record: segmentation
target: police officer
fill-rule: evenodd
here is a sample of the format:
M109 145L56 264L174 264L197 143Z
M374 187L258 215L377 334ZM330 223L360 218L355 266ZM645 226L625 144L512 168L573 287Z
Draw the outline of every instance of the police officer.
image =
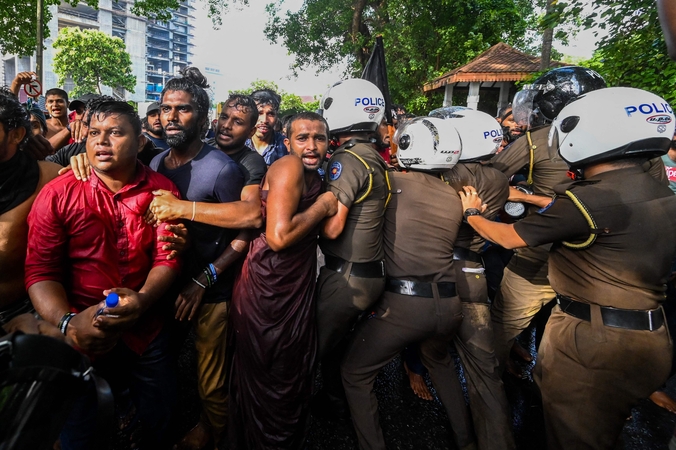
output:
M339 145L330 159L326 173L327 189L338 197L338 213L324 222L320 247L325 257L326 265L321 269L317 285L318 293L317 309L318 353L322 366L324 389L314 402L315 407L325 405L330 412L345 416L347 412L339 369L344 350L344 339L360 314L377 302L385 286L385 271L383 259L382 228L385 207L390 196L388 185L387 165L378 152L373 139L385 113L384 96L374 84L362 79L350 79L335 84L322 98L322 114L327 121L332 139Z
M554 69L541 76L532 84L516 94L512 104L514 120L518 123L527 125L527 133L491 160L491 165L509 178L524 168L528 186L536 195L554 196L553 186L568 180L567 174L568 166L558 157L550 158L547 142L551 122L568 102L583 94L607 86L602 77L590 69L572 66ZM547 262L550 245L517 250L505 269L501 285L492 306L492 317L495 336L495 349L499 364L503 370L515 338L526 328L542 307L552 301L555 295L547 279ZM532 206L528 212L533 213L538 209Z
M456 286L462 305L464 319L454 340L456 348L462 360L465 371L471 411L479 449L489 450L514 449L515 445L512 433L510 412L494 349L494 339L482 252L486 241L464 221L460 227L453 251ZM459 132L462 143L462 155L457 165L441 174L443 180L456 192L466 185L474 185L487 207L482 216L492 221L505 203L509 194L508 180L501 172L482 163L492 158L502 142L503 136L500 124L488 114L472 110L461 110L451 114L447 120L453 124Z
M359 325L350 343L342 365L343 382L360 449L386 449L377 414L378 403L372 386L379 370L389 362L407 345L420 341L421 359L427 368L450 419L456 444L460 449L476 447L470 430L469 417L453 362L447 348L462 320L462 307L457 294L453 255L453 247L462 219L461 207L456 194L440 179L439 172L452 168L460 156L461 142L457 132L450 122L439 118L423 117L401 126L398 132L398 160L410 171L406 173L394 172L391 177L393 196L385 211L384 238L385 264L388 277L385 291L372 316Z
M473 187L464 187L461 197L469 224L485 237L508 248L540 245L554 242L549 264L549 278L556 293L557 306L549 320L540 348L535 377L542 393L549 449L613 449L633 406L648 396L667 379L671 362L671 344L661 305L672 259L676 249L673 231L676 227L676 200L671 191L644 171L642 164L646 159L667 152L674 129L674 114L665 100L646 91L630 88L608 88L589 93L563 108L553 125L552 139L561 158L582 176L581 180L557 186L555 201L547 208L512 225L493 223L480 217L482 203Z

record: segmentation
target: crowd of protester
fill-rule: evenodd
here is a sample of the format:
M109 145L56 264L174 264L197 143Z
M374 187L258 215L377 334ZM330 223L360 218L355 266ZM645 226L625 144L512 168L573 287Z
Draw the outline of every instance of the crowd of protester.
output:
M107 96L89 94L72 101L59 87L45 91L45 112L34 102L21 105L16 93L35 76L23 71L0 96L0 323L6 332L43 334L72 346L90 367L49 433L29 437L63 449L107 448L112 428L126 437L130 448L187 449L299 449L305 446L311 414L352 421L360 449L386 449L388 439L381 430L373 384L380 369L401 353L412 390L425 401L434 398L422 375L427 371L450 422L454 443L459 449L516 449L503 376L524 376L513 358L533 358L515 339L537 318L545 316L534 376L542 395L548 449L614 449L630 409L645 397L676 413L676 403L660 389L673 372L669 301L673 303L676 209L676 150L673 111L663 99L646 91L607 87L601 75L583 67L563 67L544 74L493 115L463 107L445 107L418 118L396 105L387 124L383 94L370 81L353 79L334 84L321 99L320 111L283 115L278 94L268 89L226 98L217 119L211 122L207 79L195 68L188 68L165 84L160 100L141 111ZM176 369L178 354L189 335L193 337L201 415L187 434L173 443L169 429L176 406ZM469 403L465 400L450 348L460 357ZM112 414L103 414L101 390L112 392ZM315 393L316 371L321 370L322 388ZM119 299L115 307L103 302L111 295Z

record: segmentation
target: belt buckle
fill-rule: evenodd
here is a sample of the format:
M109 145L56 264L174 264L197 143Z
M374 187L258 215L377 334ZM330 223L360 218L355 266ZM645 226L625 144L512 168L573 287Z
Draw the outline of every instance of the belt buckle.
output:
M412 296L412 282L410 281L405 281L404 286L403 286L406 293L406 295Z
M653 322L653 310L649 310L648 313L648 321L649 331L654 331Z

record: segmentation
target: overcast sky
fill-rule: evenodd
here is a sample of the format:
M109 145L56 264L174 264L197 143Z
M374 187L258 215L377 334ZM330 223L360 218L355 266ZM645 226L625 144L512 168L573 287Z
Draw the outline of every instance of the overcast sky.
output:
M272 44L266 38L263 31L267 20L265 5L271 0L249 0L250 6L240 8L232 7L223 18L223 26L218 30L214 30L202 2L196 2L195 54L192 61L199 68L209 67L220 71L220 76L209 73L207 75L215 90L216 98L225 98L229 90L246 88L256 79L275 81L282 90L303 96L321 95L336 81L340 80L345 67L340 66L331 72L326 72L316 75L313 67L293 79L289 67L293 60L281 44ZM566 55L588 58L593 54L595 39L590 31L580 33L571 43L570 47L556 47ZM302 4L302 0L286 0L283 5L283 10L297 10Z

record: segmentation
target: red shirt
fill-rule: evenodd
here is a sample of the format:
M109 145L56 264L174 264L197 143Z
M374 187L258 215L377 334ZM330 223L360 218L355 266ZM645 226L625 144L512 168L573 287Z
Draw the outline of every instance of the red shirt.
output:
M154 227L145 223L142 217L153 199L152 190L165 189L179 197L177 189L170 180L137 163L137 171L133 180L116 193L111 192L94 172L88 181L82 182L75 179L72 172L58 177L43 187L36 199L28 217L29 231L25 273L26 289L38 282L48 280L62 283L67 293L71 311L77 313L104 300L103 290L122 286L137 291L143 286L152 267L166 266L179 271L179 261L166 259L168 252L162 249L163 243L157 241L158 233L170 234L162 226ZM159 308L152 306L131 329L122 335L122 339L134 352L141 354L163 327Z

